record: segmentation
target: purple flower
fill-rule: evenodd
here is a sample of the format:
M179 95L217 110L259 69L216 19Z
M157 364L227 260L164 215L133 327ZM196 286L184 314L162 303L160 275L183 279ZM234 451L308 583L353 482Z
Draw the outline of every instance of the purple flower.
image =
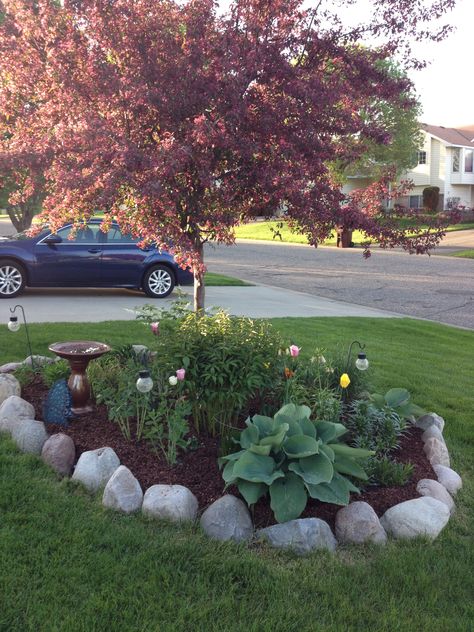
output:
M298 357L299 353L300 353L300 349L299 347L295 345L291 345L289 348L290 352L290 355L293 357Z
M150 326L151 330L154 335L159 335L159 322L154 322L150 324Z
M183 368L176 370L176 376L179 381L183 381L185 378L185 374L186 372L184 368Z

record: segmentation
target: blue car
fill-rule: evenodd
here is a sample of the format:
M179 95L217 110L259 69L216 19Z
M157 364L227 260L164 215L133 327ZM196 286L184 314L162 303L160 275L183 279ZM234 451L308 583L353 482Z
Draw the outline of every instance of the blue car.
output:
M73 225L66 225L55 234L48 230L31 239L21 234L14 237L0 240L0 298L12 298L21 293L25 286L34 287L112 287L142 289L151 298L163 298L169 295L176 285L189 285L193 283L193 277L190 271L181 269L176 263L172 255L166 252L160 252L154 247L140 248L136 245L140 240L121 233L117 224L113 224L106 234L100 230L100 220L91 220L86 228L79 230L73 239L68 239Z

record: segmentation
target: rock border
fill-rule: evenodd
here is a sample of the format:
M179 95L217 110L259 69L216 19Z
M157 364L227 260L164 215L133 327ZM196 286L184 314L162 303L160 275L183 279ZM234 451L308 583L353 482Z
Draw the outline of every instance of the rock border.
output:
M380 519L368 502L355 501L337 511L335 535L326 522L317 518L298 519L255 530L246 504L239 498L226 494L207 507L200 517L200 526L209 538L220 541L249 542L266 542L272 547L291 550L300 556L317 549L335 550L338 544L354 544L369 543L384 545L390 537L397 539L409 539L419 536L435 539L446 525L455 509L453 497L462 487L462 479L450 466L450 458L443 434L445 420L434 412L419 418L413 426L423 429L423 449L439 480L422 479L417 486L420 497L397 504L387 510ZM104 507L127 514L140 511L151 519L163 519L177 523L186 521L195 522L198 516L198 501L189 489L180 485L153 485L144 492L131 471L121 464L113 449L107 446L82 453L75 466L75 447L72 439L63 432L48 436L44 424L32 418L30 404L18 395L20 385L14 376L7 375L8 388L13 394L0 401L0 432L9 434L21 451L39 455L58 475L78 481L93 493L103 490L102 503ZM0 369L0 383L3 376Z

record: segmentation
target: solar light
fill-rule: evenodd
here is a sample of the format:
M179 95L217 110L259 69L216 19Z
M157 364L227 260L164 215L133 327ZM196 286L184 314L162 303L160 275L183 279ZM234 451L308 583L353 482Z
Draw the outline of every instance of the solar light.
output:
M136 387L138 391L142 393L146 393L150 392L153 387L153 381L148 370L139 370L139 376L136 383Z
M359 353L355 365L358 370L363 371L367 370L369 367L369 363L368 361L365 353Z
M35 365L31 347L31 345L27 323L24 308L20 305L16 305L12 308L10 308L10 313L12 314L8 323L8 329L12 332L17 332L20 328L20 322L18 321L18 317L14 315L17 309L21 309L23 320L25 326L25 330L29 355L31 359L31 364L33 369L35 369Z
M18 322L18 318L15 316L11 316L8 324L8 328L11 332L15 332L19 331L20 327L20 323Z

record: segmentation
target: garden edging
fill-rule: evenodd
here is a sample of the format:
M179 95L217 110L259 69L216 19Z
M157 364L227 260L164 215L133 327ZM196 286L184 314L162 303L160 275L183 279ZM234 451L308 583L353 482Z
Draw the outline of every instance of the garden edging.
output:
M300 555L321 548L333 551L338 544L371 542L384 545L389 535L399 540L423 535L434 540L446 525L454 509L453 495L462 487L462 479L450 466L449 454L443 435L445 420L433 412L419 418L414 426L423 429L424 451L438 477L437 481L426 479L419 482L417 488L420 497L403 502L388 509L379 519L369 504L359 501L352 502L337 512L335 536L327 523L317 518L307 518L294 520L255 531L247 506L235 496L225 495L206 508L200 519L201 528L211 538L223 541L230 540L237 541L264 540L271 546L291 549ZM71 476L94 492L103 488L102 504L106 507L127 513L141 511L147 516L171 521L196 520L198 513L198 503L191 491L180 485L153 485L143 493L140 485L129 469L122 465L112 448L105 447L82 453ZM75 450L72 439L61 433L48 436L44 423L31 418L31 405L20 397L21 387L15 377L7 373L0 375L0 432L8 433L21 451L38 455L61 476L69 476L72 472Z

